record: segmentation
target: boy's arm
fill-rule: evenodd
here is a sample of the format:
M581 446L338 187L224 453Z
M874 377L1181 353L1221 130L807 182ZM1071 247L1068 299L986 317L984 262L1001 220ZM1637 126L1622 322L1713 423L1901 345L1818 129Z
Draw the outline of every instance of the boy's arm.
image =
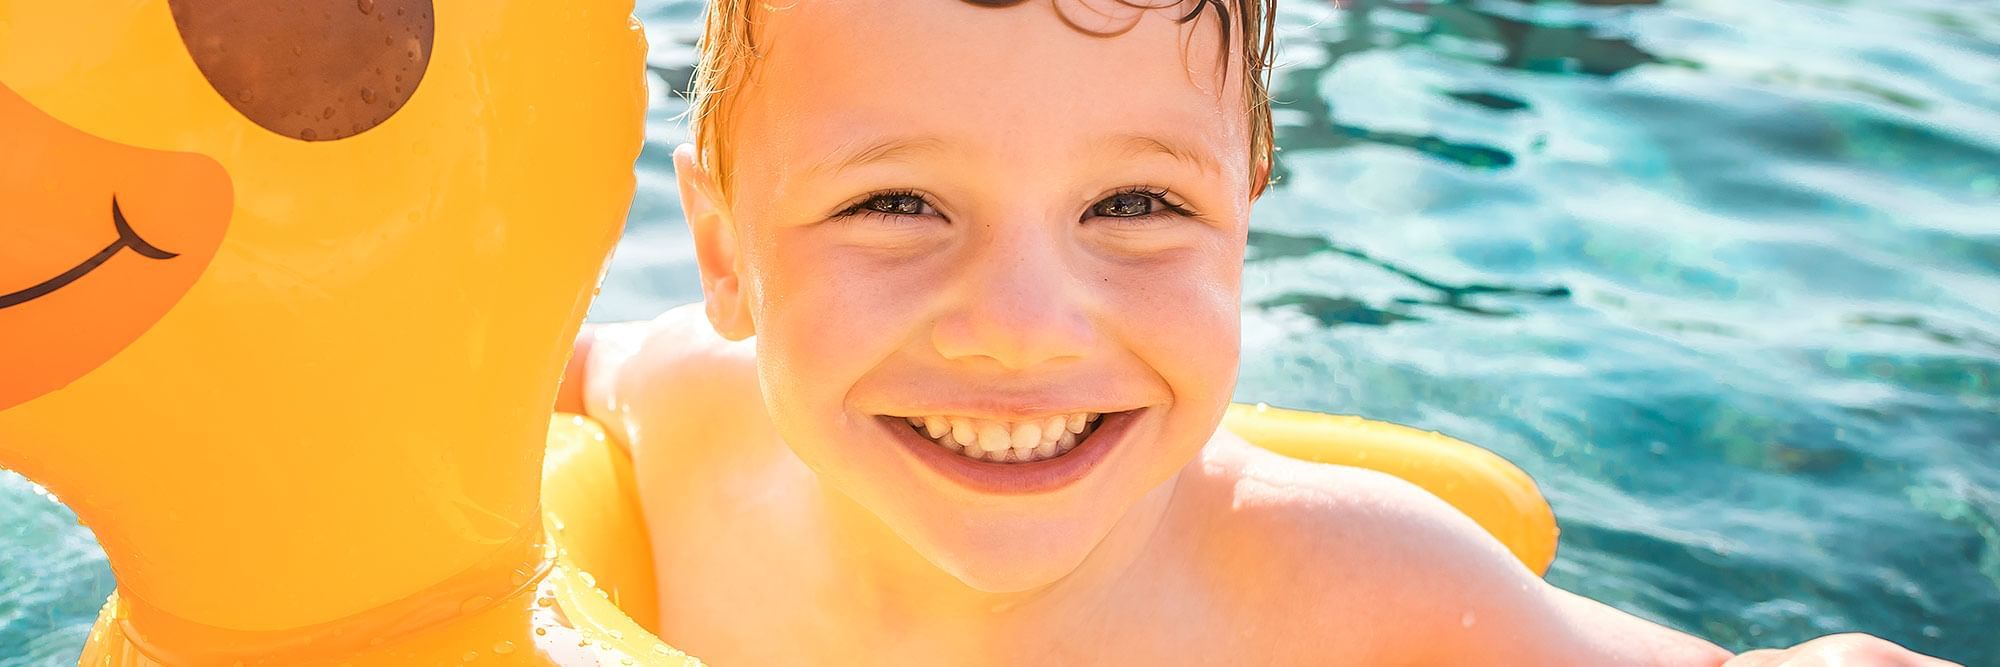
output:
M645 342L660 320L584 325L579 333L561 379L554 410L590 416L614 431L622 431L623 415L612 400L619 392L616 386L628 361L639 354ZM661 316L662 321L675 314L676 309Z
M730 440L730 434L714 432L718 429L754 423L762 411L761 395L756 384L753 342L725 340L713 330L700 302L673 308L651 320L586 326L580 333L559 388L555 410L587 415L601 423L624 446L635 449L633 439L642 425L648 434L648 454L656 456L679 450L680 445Z
M1784 664L1839 664L1929 667L1949 664L1917 655L1886 641L1863 635L1843 635L1807 642L1782 654L1785 660L1806 659L1799 663L1772 661L1774 652L1751 652L1738 659L1708 641L1647 621L1599 602L1553 587L1524 567L1497 540L1441 500L1404 481L1383 474L1352 470L1319 478L1315 492L1296 494L1288 504L1315 508L1288 510L1291 559L1284 567L1307 584L1311 608L1302 611L1319 617L1366 608L1380 634L1375 643L1388 664L1652 665L1745 667Z
M1319 636L1332 638L1358 631L1369 635L1366 664L1481 665L1656 665L1717 667L1730 655L1713 644L1550 586L1469 518L1435 496L1403 480L1375 471L1316 465L1287 481L1292 488L1282 496L1238 501L1275 520L1260 530L1277 542L1273 585L1294 585L1291 596L1301 617L1334 619L1361 615L1361 627ZM1328 641L1319 657L1335 662L1354 659L1337 653L1353 649L1343 641Z
M1673 665L1739 667L1775 667L1791 665L1850 665L1858 667L1945 667L1951 663L1920 655L1885 640L1859 633L1822 637L1782 651L1752 651L1736 658L1711 642L1642 619L1603 603L1557 588L1520 567L1498 543L1467 520L1459 528L1463 556L1487 561L1484 570L1512 570L1511 588L1465 586L1487 594L1481 604L1491 607L1502 621L1488 625L1484 632L1467 633L1460 642L1445 644L1444 662L1467 664L1518 653L1542 658L1519 664L1642 665ZM1506 619L1538 617L1543 621L1515 623ZM1449 561L1433 562L1433 567L1449 567ZM1488 542L1484 548L1467 542ZM1476 576L1476 571L1463 571L1465 576Z
M584 397L584 388L586 373L595 332L600 325L589 323L585 323L580 330L573 346L572 354L569 358L562 374L554 406L555 411L576 414L585 414Z

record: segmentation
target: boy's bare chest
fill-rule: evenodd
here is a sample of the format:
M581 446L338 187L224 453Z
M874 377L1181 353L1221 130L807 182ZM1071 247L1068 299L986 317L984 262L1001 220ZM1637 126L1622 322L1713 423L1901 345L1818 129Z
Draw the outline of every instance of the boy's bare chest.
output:
M655 500L647 509L659 582L661 633L668 642L717 664L1047 664L1058 665L1179 664L1265 664L1275 657L1253 637L1238 630L1251 617L1233 609L1236 603L1210 589L1224 583L1181 565L1181 558L1153 559L1124 578L1132 583L1089 605L1043 607L1028 613L963 613L943 618L897 611L918 606L910 601L870 599L852 594L851 581L821 556L809 537L816 528L789 514L781 492L755 490L771 487L740 471L717 471L704 482L678 482L675 501Z
M1156 599L1118 604L1124 611L1051 622L977 614L922 618L888 616L839 596L824 594L825 582L787 570L782 558L740 551L730 554L677 555L674 560L704 568L688 570L689 576L661 576L661 636L679 647L716 664L767 665L828 664L909 665L1081 665L1230 663L1212 658L1244 650L1227 635L1228 621L1208 613L1193 596L1174 600L1170 621Z

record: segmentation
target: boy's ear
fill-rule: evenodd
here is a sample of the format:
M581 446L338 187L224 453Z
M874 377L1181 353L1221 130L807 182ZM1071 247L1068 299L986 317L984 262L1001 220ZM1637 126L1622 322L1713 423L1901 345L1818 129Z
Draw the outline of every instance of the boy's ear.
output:
M674 150L675 171L684 212L694 242L708 319L719 334L732 341L742 340L754 335L754 325L743 284L741 257L733 220L720 198L717 182L695 159L695 148L684 142Z

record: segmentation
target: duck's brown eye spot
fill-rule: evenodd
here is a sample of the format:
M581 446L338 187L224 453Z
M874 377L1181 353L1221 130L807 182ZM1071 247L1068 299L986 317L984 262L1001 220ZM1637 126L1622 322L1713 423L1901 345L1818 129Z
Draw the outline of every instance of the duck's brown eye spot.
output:
M183 41L201 72L221 96L248 119L273 132L308 141L331 141L359 134L387 120L411 98L425 73L433 43L434 17L431 0L167 0Z

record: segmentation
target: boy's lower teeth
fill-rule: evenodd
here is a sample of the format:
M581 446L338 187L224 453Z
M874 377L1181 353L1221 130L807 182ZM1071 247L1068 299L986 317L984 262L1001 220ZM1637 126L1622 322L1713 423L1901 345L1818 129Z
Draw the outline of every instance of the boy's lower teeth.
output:
M1094 432L1100 415L1093 413L1076 413L1023 422L999 422L948 417L911 417L906 419L917 433L951 452L976 460L999 463L1029 463L1056 458L1068 452Z

